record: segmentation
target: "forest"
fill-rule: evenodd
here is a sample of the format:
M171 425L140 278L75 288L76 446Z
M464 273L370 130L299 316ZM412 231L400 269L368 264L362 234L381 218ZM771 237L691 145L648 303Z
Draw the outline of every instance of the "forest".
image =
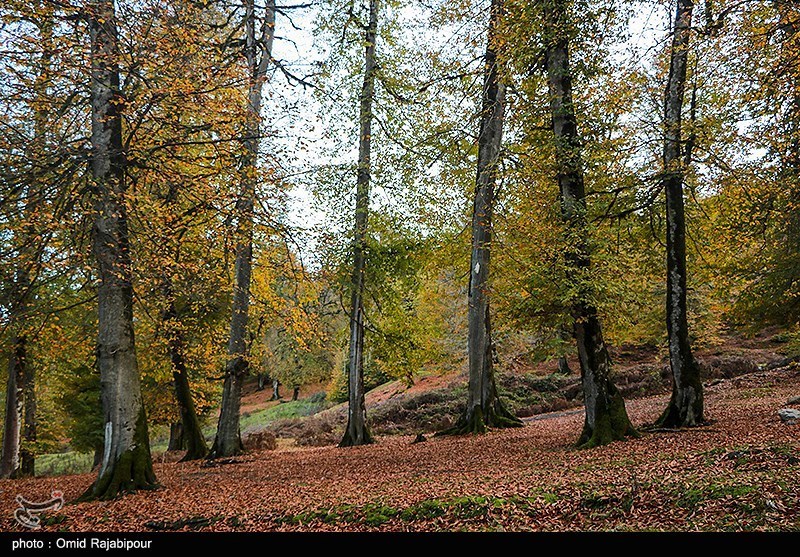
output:
M800 514L800 0L4 0L0 12L0 365L3 371L0 531L341 530L799 530Z

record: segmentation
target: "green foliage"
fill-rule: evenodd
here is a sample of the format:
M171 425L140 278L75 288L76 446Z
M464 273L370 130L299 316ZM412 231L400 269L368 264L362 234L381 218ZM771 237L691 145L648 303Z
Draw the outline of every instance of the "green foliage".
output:
M61 400L61 404L67 416L67 431L69 435L71 447L80 452L90 452L103 446L104 434L103 411L100 396L100 376L96 370L87 366L80 366L64 379L64 390Z

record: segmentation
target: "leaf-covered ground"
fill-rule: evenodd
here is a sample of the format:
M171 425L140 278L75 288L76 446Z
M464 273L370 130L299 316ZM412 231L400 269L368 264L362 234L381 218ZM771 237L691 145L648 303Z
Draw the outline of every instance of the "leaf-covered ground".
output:
M796 366L724 380L706 388L709 425L689 431L644 433L642 437L586 452L570 448L580 429L583 414L572 412L528 421L524 428L492 432L484 436L433 439L413 445L409 436L384 437L374 446L345 449L327 447L258 453L236 458L236 462L210 467L196 463L155 465L162 489L129 495L114 501L72 504L45 518L44 530L98 531L199 529L206 530L388 530L399 531L480 530L800 530L800 425L782 425L776 413L792 397L800 395L800 370ZM93 480L92 474L0 482L0 530L21 530L12 517L17 493L31 500L46 500L52 491L61 490L69 501L80 495ZM652 422L666 404L666 395L628 401L629 414L637 425Z

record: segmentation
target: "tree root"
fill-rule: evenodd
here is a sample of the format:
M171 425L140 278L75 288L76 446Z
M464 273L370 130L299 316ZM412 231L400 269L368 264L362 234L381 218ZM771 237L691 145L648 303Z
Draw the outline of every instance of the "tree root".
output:
M490 429L496 429L516 427L521 427L524 425L521 420L506 410L504 406L497 400L490 406L484 417L484 410L479 406L473 407L471 412L468 408L456 424L452 427L446 429L435 433L434 436L460 435L475 434L484 434Z
M153 471L151 460L147 451L142 448L135 448L122 454L103 476L99 478L78 498L76 502L90 501L95 499L104 500L114 499L124 494L134 492L138 490L152 490L160 487Z
M351 432L349 426L345 431L344 435L338 446L341 448L373 444L375 442L368 428L365 424L363 431L360 435L355 435Z
M581 435L575 445L577 449L590 449L628 438L637 438L642 435L634 428L628 417L623 399L616 391L612 396L607 410L598 411L594 427L589 426L588 419L584 420L584 425Z

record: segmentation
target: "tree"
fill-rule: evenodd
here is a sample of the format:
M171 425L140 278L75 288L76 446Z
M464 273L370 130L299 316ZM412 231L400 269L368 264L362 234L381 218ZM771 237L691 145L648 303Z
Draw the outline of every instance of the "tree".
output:
M496 50L497 28L502 12L502 0L493 0L491 4L487 44L484 60L484 79L478 141L477 173L472 218L472 246L468 295L468 350L469 372L468 400L465 412L454 426L442 432L443 434L484 433L488 427L512 427L521 426L522 422L507 410L499 398L494 377L493 362L495 357L490 318L489 289L489 270L492 235L492 219L494 208L494 193L497 169L500 160L505 102L505 85L501 82Z
M375 86L378 5L377 0L369 0L369 19L364 31L364 63L363 83L361 88L359 122L360 127L355 212L355 222L353 235L353 261L351 286L349 356L348 360L348 420L344 435L338 446L343 447L370 444L373 440L366 422L366 410L364 398L364 310L363 299L366 262L366 249L369 203L372 108Z
M0 458L0 477L33 476L35 462L34 444L37 436L35 374L34 366L29 356L29 342L30 316L36 296L36 279L42 268L42 255L49 237L42 207L44 200L46 165L46 139L49 119L48 88L53 50L53 31L54 19L52 7L35 2L28 13L28 20L36 26L41 53L35 63L31 108L33 122L32 139L25 149L30 168L22 177L20 226L12 232L16 256L14 276L9 297L11 348L8 360L8 373L2 454Z
M573 101L569 51L570 20L568 14L568 0L544 0L540 4L545 20L545 61L550 99L550 108L562 215L568 240L568 246L565 255L567 279L574 287L572 313L584 392L585 419L583 429L577 444L581 447L595 447L636 434L628 417L622 397L610 378L611 361L603 338L601 324L592 299L592 287L591 264L581 143Z
M687 316L687 281L685 213L683 193L684 164L689 162L682 156L681 137L682 113L686 81L693 6L693 0L677 0L670 57L670 66L664 100L664 127L663 164L661 181L666 195L667 250L667 293L666 314L670 365L673 380L672 395L668 406L656 423L662 427L688 427L704 423L703 404L703 391L700 371L691 349ZM687 160L690 155L687 148Z
M247 331L252 263L254 205L256 200L256 188L258 177L258 159L260 139L260 124L263 90L272 56L275 21L275 5L273 0L268 0L259 31L255 0L247 0L244 24L245 29L244 52L248 71L247 114L243 132L244 154L241 161L240 189L236 207L236 251L232 308L228 346L228 360L225 366L225 375L220 413L215 441L210 452L210 457L222 457L235 455L243 450L240 432L240 407L242 384L248 371L247 346Z
M91 38L91 54L92 158L92 251L99 271L99 284L97 289L98 311L97 363L100 373L104 420L104 453L97 479L83 495L84 499L115 497L125 491L153 488L157 482L152 466L146 415L141 393L133 326L133 288L128 226L126 161L122 131L122 112L125 102L120 90L118 31L113 0L97 0L87 6L86 12Z
M181 422L180 436L182 445L186 448L186 453L180 461L189 461L204 458L208 453L208 449L196 411L189 382L189 378L185 355L185 341L178 320L178 314L170 276L165 272L162 285L167 302L167 306L162 314L162 318L166 328L168 352L172 368L175 396L178 405Z

